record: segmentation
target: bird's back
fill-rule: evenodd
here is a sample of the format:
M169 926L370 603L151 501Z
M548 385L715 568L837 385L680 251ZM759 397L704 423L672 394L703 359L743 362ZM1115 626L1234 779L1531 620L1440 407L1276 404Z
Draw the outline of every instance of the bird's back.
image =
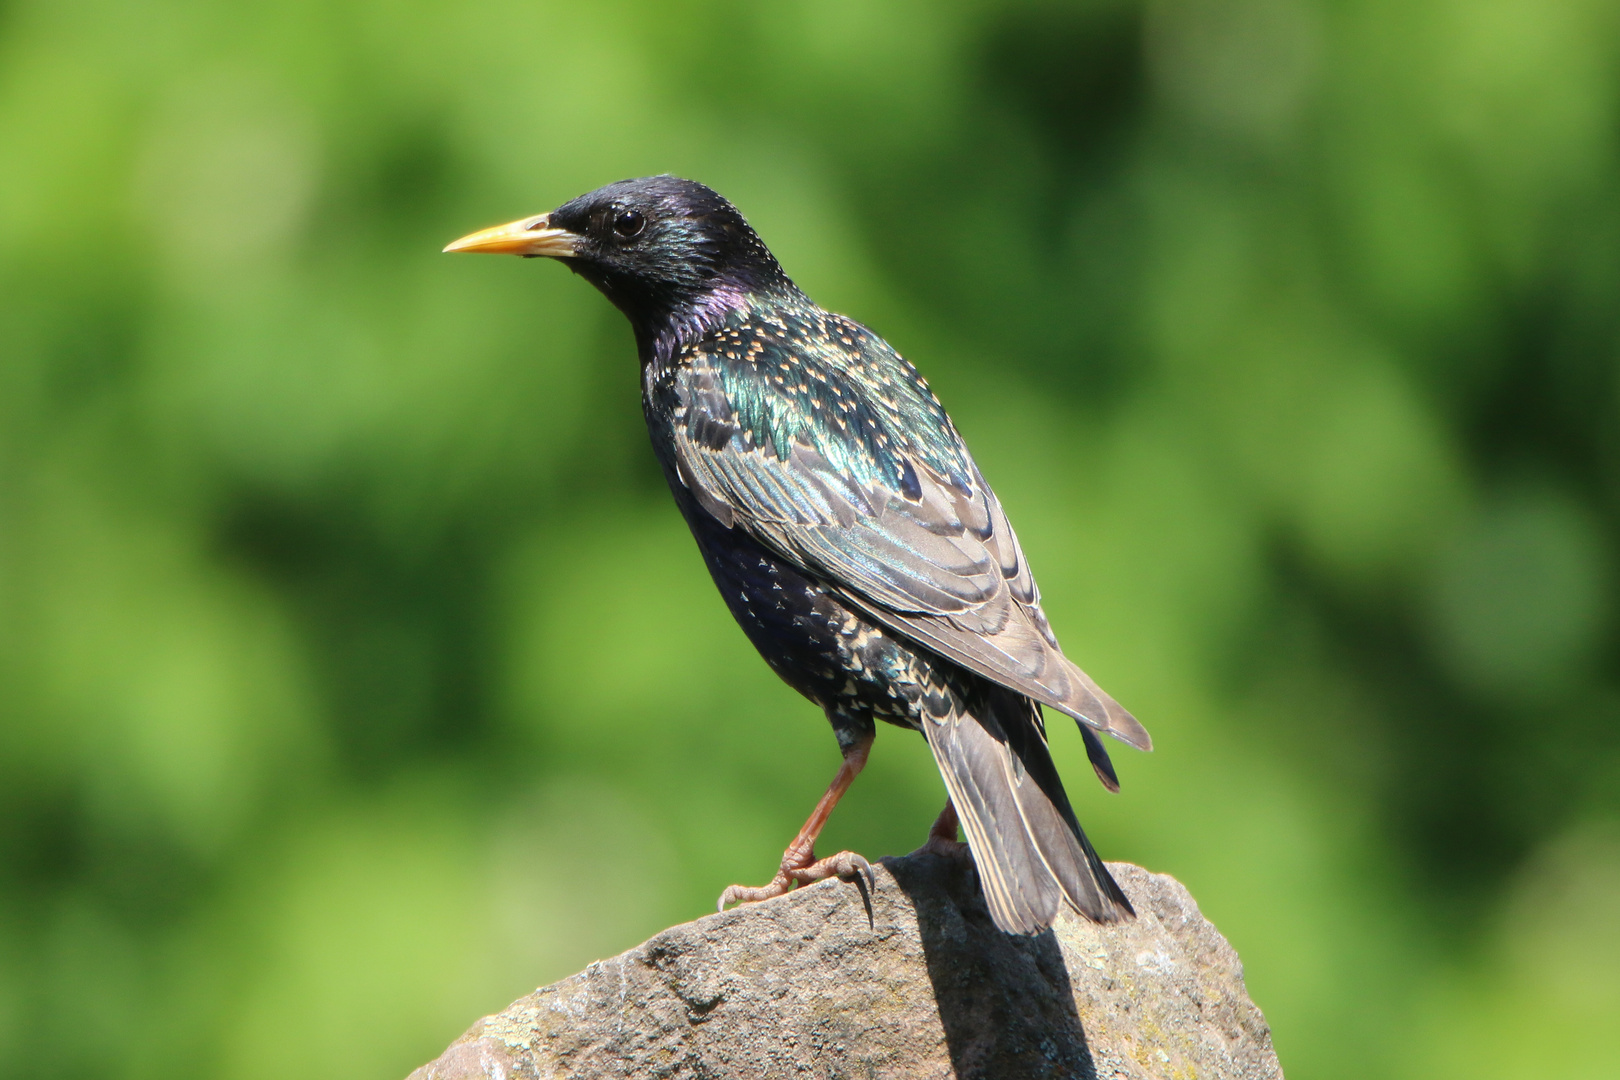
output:
M847 318L822 311L795 291L791 296L743 306L675 353L672 363L647 365L646 402L653 438L672 481L726 528L739 528L788 560L825 580L870 617L971 670L1139 747L1151 746L1145 729L1064 656L1040 606L1039 592L1007 517L938 399L915 368L878 336Z
M1057 646L1040 633L1038 595L1000 509L939 402L916 371L870 331L836 315L796 308L752 313L704 336L678 354L678 363L648 370L648 418L671 484L721 594L762 657L794 688L824 707L845 751L871 736L873 719L915 728L926 736L979 863L987 903L998 925L1020 934L1039 931L1066 905L1101 923L1128 917L1132 909L1079 827L1050 756L1036 704L1025 692L954 661L906 629L930 618L969 640L994 642L995 637L948 623L940 607L971 617L998 599L1021 614L1038 661ZM1099 745L1100 773L1113 780Z

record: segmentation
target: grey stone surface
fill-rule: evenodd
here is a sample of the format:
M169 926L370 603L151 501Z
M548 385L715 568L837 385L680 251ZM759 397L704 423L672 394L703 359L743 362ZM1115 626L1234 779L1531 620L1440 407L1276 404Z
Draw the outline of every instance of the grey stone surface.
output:
M882 862L874 892L836 879L667 930L638 947L522 998L502 1013L481 1020L434 1062L415 1071L409 1080L548 1080L552 1078L948 1078L1006 1080L1029 1078L1281 1078L1266 1022L1245 991L1239 958L1176 880L1127 864L1110 864L1139 914L1135 922L1104 929L1074 918L1035 938L1011 938L989 923L969 860L918 855Z

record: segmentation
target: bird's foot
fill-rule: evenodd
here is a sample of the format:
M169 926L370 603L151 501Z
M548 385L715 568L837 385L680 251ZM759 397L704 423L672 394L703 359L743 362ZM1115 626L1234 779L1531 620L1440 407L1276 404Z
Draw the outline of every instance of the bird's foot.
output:
M876 887L875 875L867 859L857 852L843 851L832 856L816 861L805 867L786 872L798 884L808 884L836 876L842 880L853 881L859 876L864 876L870 889Z
M926 842L909 855L930 854L948 858L955 858L963 856L969 849L969 845L961 841L946 837L930 834Z
M720 896L717 909L723 911L732 903L752 903L783 895L797 885L814 883L835 876L847 881L864 875L870 888L875 889L875 876L867 859L856 853L847 850L816 861L812 848L794 845L784 855L781 867L772 881L763 886L751 887L734 884L726 888Z
M932 826L924 844L910 854L931 854L949 858L960 857L968 851L968 845L957 839L959 822L953 803L948 801L945 807Z

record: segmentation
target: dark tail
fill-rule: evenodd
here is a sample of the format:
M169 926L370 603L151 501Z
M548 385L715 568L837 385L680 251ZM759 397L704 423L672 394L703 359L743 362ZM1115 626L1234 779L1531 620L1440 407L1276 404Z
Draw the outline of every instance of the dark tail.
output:
M1030 699L987 681L969 713L924 722L926 734L974 856L990 913L997 926L1008 933L1034 934L1050 926L1064 905L1098 923L1112 923L1135 917L1133 908L1085 837L1075 817L1049 752L1037 707Z

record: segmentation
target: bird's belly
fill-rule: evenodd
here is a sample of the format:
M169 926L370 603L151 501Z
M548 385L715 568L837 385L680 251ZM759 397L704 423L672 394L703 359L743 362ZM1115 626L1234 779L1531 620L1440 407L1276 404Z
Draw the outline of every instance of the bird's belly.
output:
M873 718L908 727L919 727L923 716L940 709L940 696L949 694L950 664L880 626L848 607L822 583L776 555L744 533L708 523L706 512L694 507L689 519L713 579L740 626L768 664L792 687L824 708L844 740L846 726L854 736L870 729Z

